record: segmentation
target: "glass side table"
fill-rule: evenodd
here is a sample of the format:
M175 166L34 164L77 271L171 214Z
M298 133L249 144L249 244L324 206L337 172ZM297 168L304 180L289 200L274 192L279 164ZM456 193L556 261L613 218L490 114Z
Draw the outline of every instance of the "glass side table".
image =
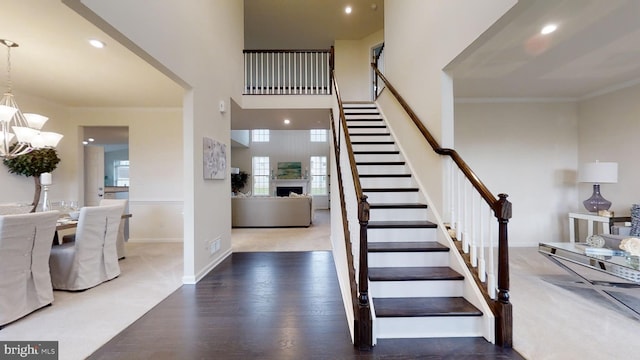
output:
M638 256L627 256L624 252L614 249L598 249L592 250L598 254L587 253L593 249L582 243L568 243L539 243L538 252L569 273L576 281L554 282L557 285L591 289L627 313L640 320L640 265ZM606 275L598 276L598 280L592 280L588 278L593 276L595 271ZM609 251L613 254L625 254L624 256L615 256L605 255ZM568 264L575 264L580 266L569 267ZM602 280L606 278L611 280Z

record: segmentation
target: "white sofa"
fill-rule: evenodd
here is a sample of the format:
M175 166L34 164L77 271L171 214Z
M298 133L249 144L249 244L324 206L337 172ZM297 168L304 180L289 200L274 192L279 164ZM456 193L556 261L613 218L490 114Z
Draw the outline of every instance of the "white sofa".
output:
M300 197L232 197L232 227L307 227L311 225L313 213L312 210L312 197L308 196Z

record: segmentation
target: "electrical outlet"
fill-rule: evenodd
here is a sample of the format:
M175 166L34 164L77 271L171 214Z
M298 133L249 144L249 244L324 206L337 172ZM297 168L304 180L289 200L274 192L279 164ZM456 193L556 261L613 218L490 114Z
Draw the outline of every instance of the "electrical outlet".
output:
M208 250L209 248L210 255L212 255L218 251L220 250L220 246L221 241L220 237L216 238L216 239L209 241L208 246Z

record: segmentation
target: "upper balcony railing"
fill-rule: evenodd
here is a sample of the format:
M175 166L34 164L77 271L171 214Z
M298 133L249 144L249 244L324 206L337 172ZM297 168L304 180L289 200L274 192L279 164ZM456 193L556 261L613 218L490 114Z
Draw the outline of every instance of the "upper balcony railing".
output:
M333 68L333 48L324 50L244 50L244 95L327 95L332 94L331 72Z

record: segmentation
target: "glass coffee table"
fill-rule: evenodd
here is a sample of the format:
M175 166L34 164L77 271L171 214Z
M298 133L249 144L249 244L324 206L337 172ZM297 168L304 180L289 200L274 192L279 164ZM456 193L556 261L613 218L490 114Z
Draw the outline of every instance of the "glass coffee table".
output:
M625 252L615 249L591 248L585 243L549 242L551 243L539 243L538 251L570 274L576 280L569 282L555 282L560 285L591 289L595 291L621 309L640 320L640 273L639 258L635 256L628 256ZM580 266L570 266L574 264Z

